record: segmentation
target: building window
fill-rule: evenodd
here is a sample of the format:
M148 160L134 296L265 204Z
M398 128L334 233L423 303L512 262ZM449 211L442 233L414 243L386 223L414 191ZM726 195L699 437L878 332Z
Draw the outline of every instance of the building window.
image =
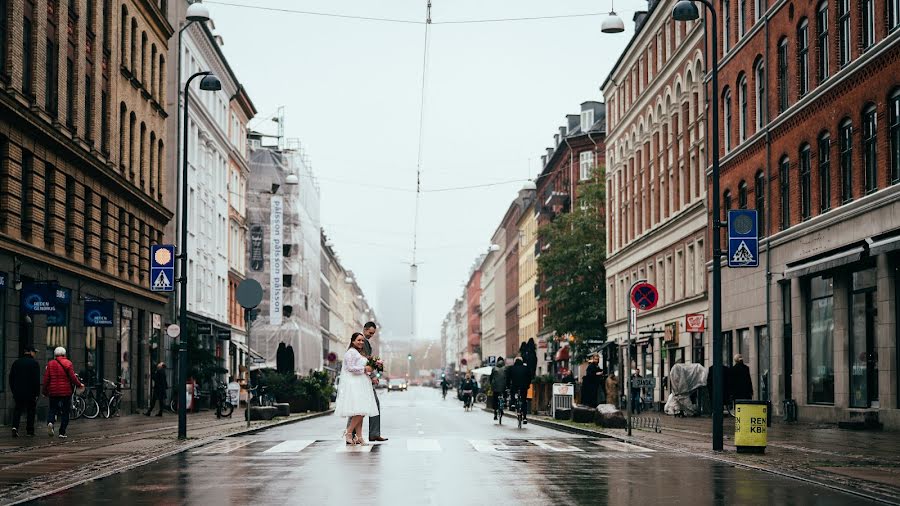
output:
M100 256L101 262L105 263L108 257L109 233L109 200L105 197L101 197L100 204Z
M6 65L7 63L7 48L8 26L8 0L0 0L0 75L7 75ZM3 340L0 340L0 344L2 344ZM2 380L0 380L0 385L2 385ZM0 319L0 323L2 323L2 319ZM2 338L2 334L0 334L0 338Z
M58 70L58 60L59 56L58 49L58 45L48 36L46 43L45 78L45 109L54 119L58 113ZM53 29L52 25L48 25L48 33Z
M581 113L581 128L582 132L588 132L592 127L594 123L594 110L586 110Z
M93 140L93 97L92 80L89 74L85 78L85 138L89 141Z
M766 113L767 101L765 87L766 78L764 61L759 59L755 68L755 88L756 94L755 98L756 102L756 130L758 131L762 129L766 119Z
M581 153L580 154L580 180L583 181L589 179L592 175L594 164L594 153L591 151L586 151Z
M849 202L852 198L852 125L849 120L845 120L840 126L839 135L840 162L841 178L841 195L843 203Z
M747 133L747 115L748 111L747 82L746 76L741 75L739 82L739 141L744 141Z
M809 89L808 67L809 57L808 21L804 18L799 24L797 36L798 41L798 45L797 49L798 53L798 92L801 97L807 93Z
M128 10L124 4L121 9L120 38L120 55L121 65L125 66L128 60L127 57L127 43L128 39L127 35L128 25Z
M730 190L726 190L723 195L723 203L722 207L723 213L723 219L727 221L728 211L732 210L732 195Z
M53 243L53 216L55 212L55 193L54 189L55 183L55 169L52 165L45 163L44 192L44 239L46 243Z
M33 99L33 86L32 88L34 69L34 52L33 29L31 16L32 16L34 7L32 1L25 1L25 14L23 18L23 38L22 57L23 73L22 92L29 99Z
M746 181L742 180L738 186L738 209L747 209L748 201L748 192L747 185Z
M833 279L823 277L815 277L809 280L809 303L807 311L808 330L807 349L808 402L812 404L834 404L834 353L833 330L834 325L833 316Z
M807 143L800 148L799 159L800 189L801 219L805 220L809 218L811 214L811 186L810 163L810 147Z
M894 91L889 101L890 127L890 149L891 171L891 182L894 183L900 182L900 88ZM900 2L900 0L895 1Z
M105 89L101 91L101 150L105 155L109 155L109 137L110 133L109 126L110 102L108 93Z
M888 0L888 8L889 22L888 26L889 30L893 30L900 27L900 0Z
M765 203L766 181L765 173L761 170L758 170L755 176L755 206L757 213L759 235L762 236L766 234L765 221Z
M819 83L823 82L829 77L829 56L828 23L828 2L824 1L819 4L817 11L817 38L818 58L817 75Z
M866 193L877 191L877 155L876 151L877 131L877 117L875 105L871 104L864 110L863 117L863 156L865 183Z
M108 52L110 49L109 27L110 23L109 14L110 16L111 0L103 0L102 9L102 42L104 50Z
M66 95L66 124L70 129L75 130L75 87L76 85L74 63L71 58L67 58L66 63Z
M739 37L743 36L745 32L746 23L745 22L746 0L738 0L738 31Z
M758 22L762 17L764 13L766 4L765 0L754 0L755 6L755 18Z
M34 198L34 157L32 153L28 151L23 151L22 158L22 169L23 173L22 187L21 224L23 235L30 235L32 231Z
M838 24L839 30L838 35L839 57L839 64L842 68L849 62L851 57L850 50L850 42L851 38L850 31L850 0L837 0L838 8Z
M130 41L130 67L131 73L134 78L137 78L136 60L137 42L137 28L138 28L136 19L132 18L131 22Z
M818 141L818 168L819 174L820 212L824 212L830 209L831 187L830 162L830 137L827 132L820 135Z
M870 48L875 42L875 8L874 4L875 0L863 0L862 11L862 44L863 50Z
M778 96L779 112L785 111L788 107L788 42L786 38L782 38L779 42L778 47Z
M730 11L729 0L723 0L721 4L721 12L723 13L722 38L723 55L727 53L730 48L729 44L730 24Z
M768 330L767 326L761 326L754 329L756 330L758 374L757 379L757 399L763 401L769 400L770 396L770 363L771 351Z
M75 210L76 185L74 177L66 174L65 214L64 229L64 245L67 251L71 251L74 248L75 224L74 216Z
M779 164L780 180L781 212L781 229L786 231L790 226L790 196L789 175L790 165L789 158L785 156L781 160Z
M731 136L732 132L731 127L732 120L731 101L731 93L730 89L726 88L723 94L724 127L723 134L724 132L724 149L726 153L731 150Z

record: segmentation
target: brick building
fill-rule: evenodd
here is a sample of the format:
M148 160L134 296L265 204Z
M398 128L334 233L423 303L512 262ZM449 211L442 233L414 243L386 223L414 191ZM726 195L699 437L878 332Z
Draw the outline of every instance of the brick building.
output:
M554 146L546 149L546 154L542 156L542 170L536 181L535 209L538 228L547 224L558 214L568 212L578 200L578 184L591 178L596 168L601 171L596 177L602 177L606 152L605 144L606 134L606 108L604 102L588 101L581 104L581 113L566 116L566 125L559 127L558 133L554 135ZM540 294L552 288L541 278L537 292L537 344L539 349L545 349L550 355L539 357L539 365L543 367L545 360L548 374L570 366L569 347L558 348L555 337L558 332L544 323L548 312L547 301L540 298ZM551 245L542 244L538 237L535 248L535 257Z
M638 314L636 345L631 348L632 362L644 377L658 378L655 389L643 393L653 403L665 398L664 379L671 365L679 361L707 363L705 332L687 332L686 323L688 315L705 315L707 308L705 261L706 218L704 173L705 161L705 133L703 45L704 36L702 22L676 23L671 17L674 0L650 2L648 12L635 13L636 32L601 88L607 104L607 265L607 340L621 344L627 336L629 292L633 282L644 278L659 289L659 303L655 309ZM624 347L619 346L618 353L606 354L607 367L623 367Z
M723 208L757 208L760 212L760 267L755 269L723 269L723 356L729 365L732 353L742 353L752 372L755 396L772 401L777 413L788 398L796 402L800 419L831 421L877 418L888 426L899 427L897 274L900 263L900 102L900 13L896 2L825 0L817 2L725 2L720 18L721 64L721 185Z
M162 201L168 173L165 167L167 45L174 31L166 19L166 0L12 0L3 2L0 18L0 268L0 407L9 411L12 401L5 386L9 365L27 344L36 346L41 362L51 358L54 346L64 345L77 370L94 383L119 378L125 389L123 407L127 413L144 403L149 393L151 364L162 358L160 341L166 297L149 292L149 252L151 244L160 242L172 212ZM96 326L85 325L85 305L101 298L104 321L91 320ZM34 298L40 298L56 309L48 314L37 314Z
M483 263L486 256L482 255L476 260L465 287L466 321L466 328L465 333L466 337L465 357L469 367L474 368L480 364L482 359L482 316L481 297L482 293L481 282Z

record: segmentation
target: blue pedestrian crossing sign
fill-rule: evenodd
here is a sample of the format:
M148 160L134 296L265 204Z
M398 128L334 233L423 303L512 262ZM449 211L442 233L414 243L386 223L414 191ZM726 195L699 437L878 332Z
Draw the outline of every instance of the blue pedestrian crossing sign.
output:
M175 249L174 245L151 245L151 264L150 275L151 291L158 292L170 292L174 291L175 277Z
M747 267L759 267L759 247L757 210L728 210L728 267L736 268Z

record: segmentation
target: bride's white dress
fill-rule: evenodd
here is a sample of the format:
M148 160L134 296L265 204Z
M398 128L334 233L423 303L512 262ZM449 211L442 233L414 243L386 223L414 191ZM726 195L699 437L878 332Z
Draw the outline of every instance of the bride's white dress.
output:
M335 413L338 417L363 416L378 416L378 409L371 381L365 370L367 359L360 354L355 348L350 348L344 356L336 402Z

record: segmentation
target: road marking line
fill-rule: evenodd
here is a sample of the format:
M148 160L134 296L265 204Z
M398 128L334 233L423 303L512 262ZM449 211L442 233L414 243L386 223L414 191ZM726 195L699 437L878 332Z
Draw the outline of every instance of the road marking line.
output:
M292 453L299 452L306 448L315 442L314 440L288 440L274 446L263 452L264 454L277 453Z
M246 440L244 441L226 441L214 444L210 446L193 452L194 455L221 455L230 453L238 449L256 442L256 440Z
M363 445L350 445L342 444L335 449L339 453L370 453L373 447L371 444Z
M492 441L488 440L469 440L468 442L472 445L475 450L479 452L487 452L508 451L514 449L502 443L496 443Z
M555 452L583 452L583 450L579 448L573 446L560 443L552 441L538 440L527 440L537 446L543 449L548 450Z
M620 452L634 452L647 453L654 452L654 450L627 443L616 441L592 441L592 443L610 450Z
M441 451L441 447L437 440L433 439L407 439L407 451Z

